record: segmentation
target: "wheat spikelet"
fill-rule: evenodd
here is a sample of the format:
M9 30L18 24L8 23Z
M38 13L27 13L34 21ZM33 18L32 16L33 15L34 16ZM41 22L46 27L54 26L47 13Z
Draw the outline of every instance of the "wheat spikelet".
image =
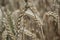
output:
M10 15L7 14L7 11L5 11L5 16L6 20L4 24L5 25L5 29L7 32L6 36L9 35L10 36L12 40L16 40L15 37L12 27L13 27L12 21ZM6 37L5 40L7 40ZM9 13L9 12L8 11L8 13ZM11 24L12 24L12 25L11 26ZM4 39L3 38L3 40L4 40Z
M57 13L55 13L50 11L46 13L45 13L43 18L44 22L44 28L45 26L44 31L44 32L46 36L46 39L49 40L53 40L55 38L53 37L57 37L55 36L59 33L57 32L58 30L58 23L57 19L58 21L58 17ZM50 35L49 36L49 34L50 34ZM59 39L59 38L58 37L58 39ZM55 39L55 40L56 40L57 39Z
M17 29L17 40L20 40L18 39L22 40L22 35L20 31L20 30L23 26L22 25L21 19L23 15L24 14L20 14L17 19L16 27ZM20 37L20 38L19 39L19 37Z
M31 0L29 0L28 3L29 8L30 8L34 15L36 20L40 26L42 34L41 32L41 39L45 40L45 36L44 35L42 25L43 27L43 21L40 19L39 14L41 13L38 12L36 7L34 6L36 5L33 5Z

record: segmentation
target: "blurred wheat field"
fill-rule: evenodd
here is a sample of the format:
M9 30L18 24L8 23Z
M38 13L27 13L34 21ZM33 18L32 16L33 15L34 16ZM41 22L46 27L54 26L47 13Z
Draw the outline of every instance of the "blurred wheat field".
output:
M60 40L60 0L0 0L0 40Z

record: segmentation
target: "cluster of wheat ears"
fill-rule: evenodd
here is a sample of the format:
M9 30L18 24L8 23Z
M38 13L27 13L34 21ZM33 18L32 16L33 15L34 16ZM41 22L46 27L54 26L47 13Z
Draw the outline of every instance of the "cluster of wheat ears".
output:
M50 10L49 10L45 12L42 12L44 13L42 18L41 16L41 12L38 11L36 5L35 5L36 3L37 4L38 0L34 0L36 1L32 0L27 0L29 1L25 0L14 0L16 1L12 0L7 0L9 1L6 0L4 1L0 1L5 3L2 3L2 5L0 5L0 40L59 40L60 38L58 31L58 24L59 18L58 20L59 16L57 11L56 13L54 10L54 12ZM33 1L34 3L35 1L35 3L34 5ZM47 4L43 5L46 6L46 5Z

